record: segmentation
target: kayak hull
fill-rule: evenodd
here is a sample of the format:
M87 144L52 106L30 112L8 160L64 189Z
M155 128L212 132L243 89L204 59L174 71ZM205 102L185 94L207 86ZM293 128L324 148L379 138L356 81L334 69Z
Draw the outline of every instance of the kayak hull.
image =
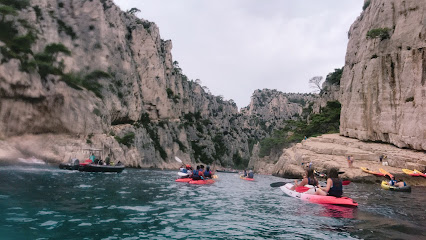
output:
M175 182L183 182L188 183L186 182L192 181L192 178L179 178L181 179L176 179Z
M376 176L385 176L384 174L380 172L376 172L372 171L365 167L361 167L361 170L367 173L372 174Z
M399 187L392 186L388 185L388 182L384 181L382 181L381 186L383 189L392 191L403 192L411 192L411 186Z
M207 179L205 180L193 180L189 181L189 184L201 185L205 185L212 184L215 182L213 179Z
M381 168L378 170L383 174L385 175L383 176L388 176L391 180L394 176L385 170Z
M338 198L333 196L325 196L312 194L302 193L291 190L289 189L293 187L293 184L289 183L285 185L280 187L281 190L288 195L295 198L299 198L299 199L313 203L322 204L328 204L341 206L348 207L357 207L359 204L352 199L347 197L342 197Z
M254 181L254 178L249 178L241 176L239 177L242 179L248 181Z

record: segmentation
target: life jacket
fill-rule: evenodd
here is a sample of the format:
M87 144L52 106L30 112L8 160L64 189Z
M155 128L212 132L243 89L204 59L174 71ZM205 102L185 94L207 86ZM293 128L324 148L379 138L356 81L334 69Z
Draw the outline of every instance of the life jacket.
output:
M187 169L183 168L182 167L181 172L186 173L187 173Z
M308 185L318 186L316 185L318 185L318 181L316 179L308 178Z
M191 176L199 176L199 174L198 170L193 170L193 175Z
M253 178L254 177L254 173L253 172L249 172L247 176L247 178Z
M395 180L390 180L389 183L390 186L394 186L397 181Z
M343 193L342 182L342 180L338 178L332 178L333 184L333 186L329 189L328 194L328 195L337 197L341 197Z
M204 175L206 177L211 177L211 171L209 171L205 170Z

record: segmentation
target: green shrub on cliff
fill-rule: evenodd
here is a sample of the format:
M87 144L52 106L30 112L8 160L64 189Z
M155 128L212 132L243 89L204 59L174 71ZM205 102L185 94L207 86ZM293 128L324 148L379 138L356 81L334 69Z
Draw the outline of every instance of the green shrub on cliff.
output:
M135 133L131 132L130 132L128 133L127 133L122 137L121 138L117 136L115 136L115 140L116 139L118 143L125 145L128 147L129 147L134 143Z
M341 68L335 69L334 72L328 74L325 81L326 82L332 85L340 85L340 81L343 73L343 67Z
M381 38L379 39L383 40L391 38L390 37L390 29L388 28L375 28L377 29L373 29L367 32L367 39Z
M269 156L272 151L282 150L282 148L287 147L294 143L300 142L305 137L311 137L329 133L334 133L339 132L341 104L337 101L329 101L324 109L323 108L319 114L312 114L310 117L310 122L303 120L294 121L292 120L286 121L286 125L284 128L274 131L271 137L263 139L260 143L259 157Z
M29 0L0 0L0 4L1 4L12 7L19 10L24 8L28 7L30 3Z
M370 6L371 1L369 0L365 1L365 2L363 6L363 10L366 10L364 9L368 8L369 4Z

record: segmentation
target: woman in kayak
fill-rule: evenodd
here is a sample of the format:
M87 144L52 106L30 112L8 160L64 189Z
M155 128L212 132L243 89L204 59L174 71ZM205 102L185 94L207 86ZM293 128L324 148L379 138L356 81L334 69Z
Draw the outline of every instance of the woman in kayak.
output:
M291 190L293 190L297 187L301 187L306 185L319 186L318 180L315 178L314 171L313 169L307 169L306 172L306 177L305 175L303 179L299 184L297 180L295 180L295 183Z
M317 195L341 197L343 193L342 182L342 181L338 176L338 172L340 171L336 168L331 168L328 173L327 176L328 176L327 183L326 187L321 187L317 189L316 193Z
M403 187L407 186L405 182L400 179L401 180L397 181L396 182L395 177L392 177L388 184L389 184L389 186L399 187Z
M213 175L211 171L210 172L210 168L211 167L207 166L205 171L204 172L204 177L208 178L212 178L212 174Z
M196 170L195 168L192 172L192 179L195 180L200 180L202 179L200 175L200 166L197 165Z

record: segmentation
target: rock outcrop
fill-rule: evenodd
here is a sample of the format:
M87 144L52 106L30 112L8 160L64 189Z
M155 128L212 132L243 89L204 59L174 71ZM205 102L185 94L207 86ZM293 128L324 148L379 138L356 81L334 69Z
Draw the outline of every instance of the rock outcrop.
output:
M401 149L388 144L374 143L368 143L334 134L327 134L321 136L307 139L288 149L284 149L283 153L272 171L273 175L284 177L298 178L303 177L307 164L312 163L312 167L319 171L324 171L332 167L336 167L343 171L342 178L348 178L354 180L374 182L382 179L361 171L360 167L365 167L378 172L379 168L383 168L393 174L397 174L405 180L416 185L426 185L426 179L418 178L413 178L403 174L401 168L424 170L426 163L426 159L424 153L407 149ZM390 166L381 166L379 159L380 155L387 156L385 160ZM354 161L352 169L348 167L347 156L351 156Z
M407 0L403 1L391 0L367 0L365 9L351 27L349 31L349 41L343 75L341 82L341 100L342 106L340 132L342 135L370 141L380 141L390 143L402 148L408 148L426 151L426 5L424 0Z

